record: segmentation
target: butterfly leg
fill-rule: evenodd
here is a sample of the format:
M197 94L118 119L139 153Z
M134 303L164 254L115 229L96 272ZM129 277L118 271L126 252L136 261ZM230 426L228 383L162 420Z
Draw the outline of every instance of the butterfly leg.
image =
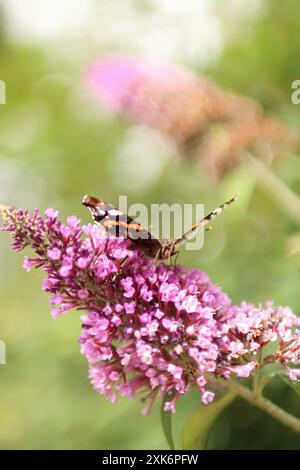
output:
M112 281L113 279L113 282L121 275L123 270L124 270L127 265L127 263L129 258L127 255L121 262L118 268L118 270L114 275ZM115 258L111 258L112 260Z
M127 262L129 258L129 256L126 256L121 262L119 271L121 271L127 264Z
M175 268L177 264L177 260L179 256L180 251L177 251L175 255L174 264Z
M160 254L160 250L158 249L154 259L154 263L156 263L158 259Z

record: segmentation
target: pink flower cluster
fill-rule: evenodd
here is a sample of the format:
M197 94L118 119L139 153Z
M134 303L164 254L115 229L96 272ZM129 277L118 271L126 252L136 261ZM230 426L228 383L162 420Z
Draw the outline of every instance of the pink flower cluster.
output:
M30 245L37 255L33 258L25 257L24 266L28 271L33 267L42 267L46 274L42 289L51 294L50 302L54 318L75 307L86 312L82 317L81 350L88 360L90 380L97 391L114 401L118 394L132 397L141 393L147 401L145 412L149 411L157 395L170 395L170 400L165 403L165 410L175 412L176 400L194 385L199 388L203 402L207 404L213 400L214 394L209 382L209 376L220 376L225 379L247 377L268 362L276 362L288 369L291 379L296 380L299 375L300 349L299 319L287 308L275 308L271 302L262 307L257 308L244 302L239 306L233 305L227 295L211 282L206 274L198 270L189 270L181 266L157 265L139 252L131 250L127 240L107 236L99 227L91 225L81 226L77 217L68 217L66 225L59 221L57 211L48 209L42 218L36 210L32 216L26 211L8 208L3 211L4 225L1 229L11 233L14 250L20 250ZM261 359L262 348L270 343L274 343L274 352Z

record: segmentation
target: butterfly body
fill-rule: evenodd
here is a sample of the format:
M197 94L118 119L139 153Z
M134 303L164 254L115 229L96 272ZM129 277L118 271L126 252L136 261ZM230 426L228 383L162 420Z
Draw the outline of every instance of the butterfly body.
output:
M116 236L121 236L132 241L132 249L138 249L147 256L156 260L165 260L169 259L177 253L180 247L194 236L197 230L215 218L230 204L236 200L236 195L215 209L191 227L181 238L176 240L160 239L155 237L134 219L118 210L113 206L93 196L86 195L83 199L82 204L89 209L96 224L100 224L105 228L107 232Z

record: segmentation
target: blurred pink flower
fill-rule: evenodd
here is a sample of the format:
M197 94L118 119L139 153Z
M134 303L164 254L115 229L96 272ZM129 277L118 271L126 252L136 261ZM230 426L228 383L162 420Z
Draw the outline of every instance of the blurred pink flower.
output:
M258 103L252 99L224 91L212 83L180 66L144 58L116 55L101 57L91 65L88 74L88 86L102 104L136 122L146 125L159 131L164 135L174 140L176 144L185 149L194 148L195 156L203 162L211 176L218 177L239 163L239 158L245 150L254 151L261 148L261 144L269 144L275 153L297 148L299 141L297 134L288 129L275 118L264 113ZM221 131L210 133L210 127L217 123L221 125Z
M222 95L206 81L179 66L145 58L115 55L117 56L106 56L95 61L90 67L88 74L88 85L102 103L115 111L123 114L136 121L157 129L175 139L179 144L185 142L206 125L208 119L214 120L214 114L219 115L218 97Z

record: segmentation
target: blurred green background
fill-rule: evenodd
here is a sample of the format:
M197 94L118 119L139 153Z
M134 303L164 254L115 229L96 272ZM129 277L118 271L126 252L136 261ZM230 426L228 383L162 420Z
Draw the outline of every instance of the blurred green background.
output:
M21 207L58 208L63 217L72 213L87 222L89 217L80 204L83 195L90 192L117 205L119 194L128 194L129 203L204 203L210 209L235 192L241 191L240 201L214 224L214 228L206 237L205 248L198 253L186 251L180 254L180 263L205 270L237 303L244 299L256 303L271 299L300 313L299 281L300 277L300 258L287 255L287 240L300 229L255 180L246 166L237 168L214 187L196 170L193 161L178 161L174 149L154 133L106 113L95 105L84 86L84 74L91 60L108 52L143 53L180 63L211 78L225 88L254 97L268 110L294 129L300 129L299 118L300 107L291 103L291 83L300 77L300 39L298 19L299 0L245 2L237 0L214 1L196 0L151 0L67 1L1 0L0 5L1 18L0 51L0 79L6 81L7 103L0 106L0 198L2 203ZM9 237L3 233L0 245L0 337L7 345L7 365L0 365L0 448L5 449L157 449L166 447L159 420L159 405L155 407L150 417L141 417L142 403L121 398L114 406L94 392L88 381L86 359L79 354L80 314L74 311L55 321L50 318L46 295L40 290L41 272L26 273L21 269L22 256L11 251ZM238 398L218 419L209 437L208 449L300 449L300 437ZM290 412L300 416L299 398L280 381L274 381L267 387L266 394ZM300 161L297 155L291 155L288 161L277 169L278 177L300 196ZM193 391L179 403L174 422L178 433L184 421L199 404L199 395Z

